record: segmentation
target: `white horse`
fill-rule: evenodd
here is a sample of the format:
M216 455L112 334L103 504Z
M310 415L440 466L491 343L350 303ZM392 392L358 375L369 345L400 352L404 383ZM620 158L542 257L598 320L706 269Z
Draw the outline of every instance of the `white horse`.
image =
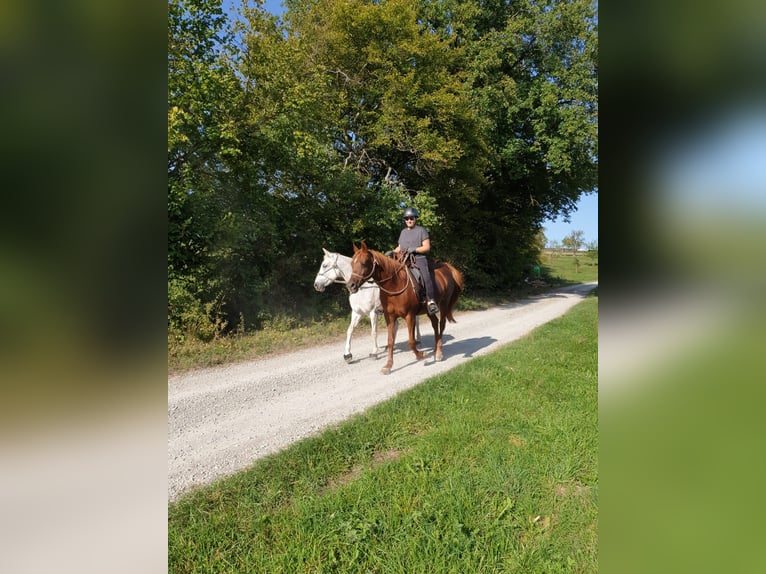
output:
M371 327L372 350L369 356L376 359L379 348L377 342L377 314L382 311L380 296L380 289L374 282L370 281L362 285L357 292L349 295L349 303L352 311L351 322L347 330L347 334L344 353L344 359L349 363L352 359L350 344L353 331L363 316L369 316ZM351 257L328 251L323 248L324 257L314 281L315 291L322 292L332 283L341 283L345 285L347 281L351 276ZM416 320L416 340L420 340L419 324ZM398 325L395 325L394 334L395 338Z

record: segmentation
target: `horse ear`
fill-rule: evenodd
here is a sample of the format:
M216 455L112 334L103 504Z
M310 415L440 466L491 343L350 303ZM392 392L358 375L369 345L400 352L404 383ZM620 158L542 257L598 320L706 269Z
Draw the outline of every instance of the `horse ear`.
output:
M324 253L326 254L324 255L328 255L331 253L323 247L323 249L322 247Z
M353 247L354 251L354 253L358 252L359 250L355 243L352 242Z
M369 249L367 247L365 241L362 241L361 244L361 250L366 251Z

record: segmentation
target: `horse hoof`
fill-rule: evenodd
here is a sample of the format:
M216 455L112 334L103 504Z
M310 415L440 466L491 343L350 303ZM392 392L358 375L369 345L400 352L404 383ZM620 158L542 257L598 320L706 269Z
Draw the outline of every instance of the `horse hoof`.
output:
M343 359L348 363L350 363L352 359L352 354L344 354Z
M440 355L436 355L434 358L435 361L439 362L443 361L443 355L439 354Z
M390 374L391 370L389 367L383 367L385 368L381 369L381 373L384 375L386 375Z

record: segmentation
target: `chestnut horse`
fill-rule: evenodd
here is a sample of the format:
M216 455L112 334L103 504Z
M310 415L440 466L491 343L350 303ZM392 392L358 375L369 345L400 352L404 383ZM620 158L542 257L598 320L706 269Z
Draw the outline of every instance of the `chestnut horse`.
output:
M350 294L349 301L352 313L351 322L347 330L344 357L345 362L351 362L352 356L350 346L353 331L363 316L368 315L371 327L372 349L369 356L375 360L379 349L377 343L377 309L382 312L379 287L373 283L365 283L354 293ZM316 291L323 292L325 288L334 283L346 284L346 278L351 276L351 258L337 253L330 252L323 248L324 257L314 281L314 287ZM418 323L416 320L416 341L420 341L420 332Z
M418 360L423 359L426 355L417 348L414 333L416 316L427 312L418 295L418 288L412 273L405 264L377 251L369 249L363 241L359 248L355 245L351 262L352 270L351 276L347 281L347 286L350 292L355 293L367 280L372 279L380 288L381 303L388 328L388 359L381 372L389 375L393 362L393 351L396 319L405 318L409 334L409 346ZM447 262L433 264L435 299L439 307L439 317L433 315L429 316L435 334L434 357L437 362L443 360L442 345L442 337L447 320L455 322L452 312L464 286L463 274Z

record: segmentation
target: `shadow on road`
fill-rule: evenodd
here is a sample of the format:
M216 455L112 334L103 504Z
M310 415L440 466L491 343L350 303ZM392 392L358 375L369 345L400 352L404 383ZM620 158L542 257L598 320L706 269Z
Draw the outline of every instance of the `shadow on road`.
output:
M444 351L445 355L452 356L463 354L463 357L467 358L471 358L475 353L481 349L489 346L497 341L497 339L487 336L467 339L457 341L444 346ZM446 335L444 339L446 341Z
M443 336L443 349L445 354L445 358L462 354L467 358L472 357L475 352L496 342L497 339L487 336L462 340L455 340L455 336L445 333ZM423 337L423 341L418 346L419 349L430 354L433 352L433 335ZM396 343L394 354L403 353L411 353L406 340L405 343ZM385 354L383 352L379 357Z

